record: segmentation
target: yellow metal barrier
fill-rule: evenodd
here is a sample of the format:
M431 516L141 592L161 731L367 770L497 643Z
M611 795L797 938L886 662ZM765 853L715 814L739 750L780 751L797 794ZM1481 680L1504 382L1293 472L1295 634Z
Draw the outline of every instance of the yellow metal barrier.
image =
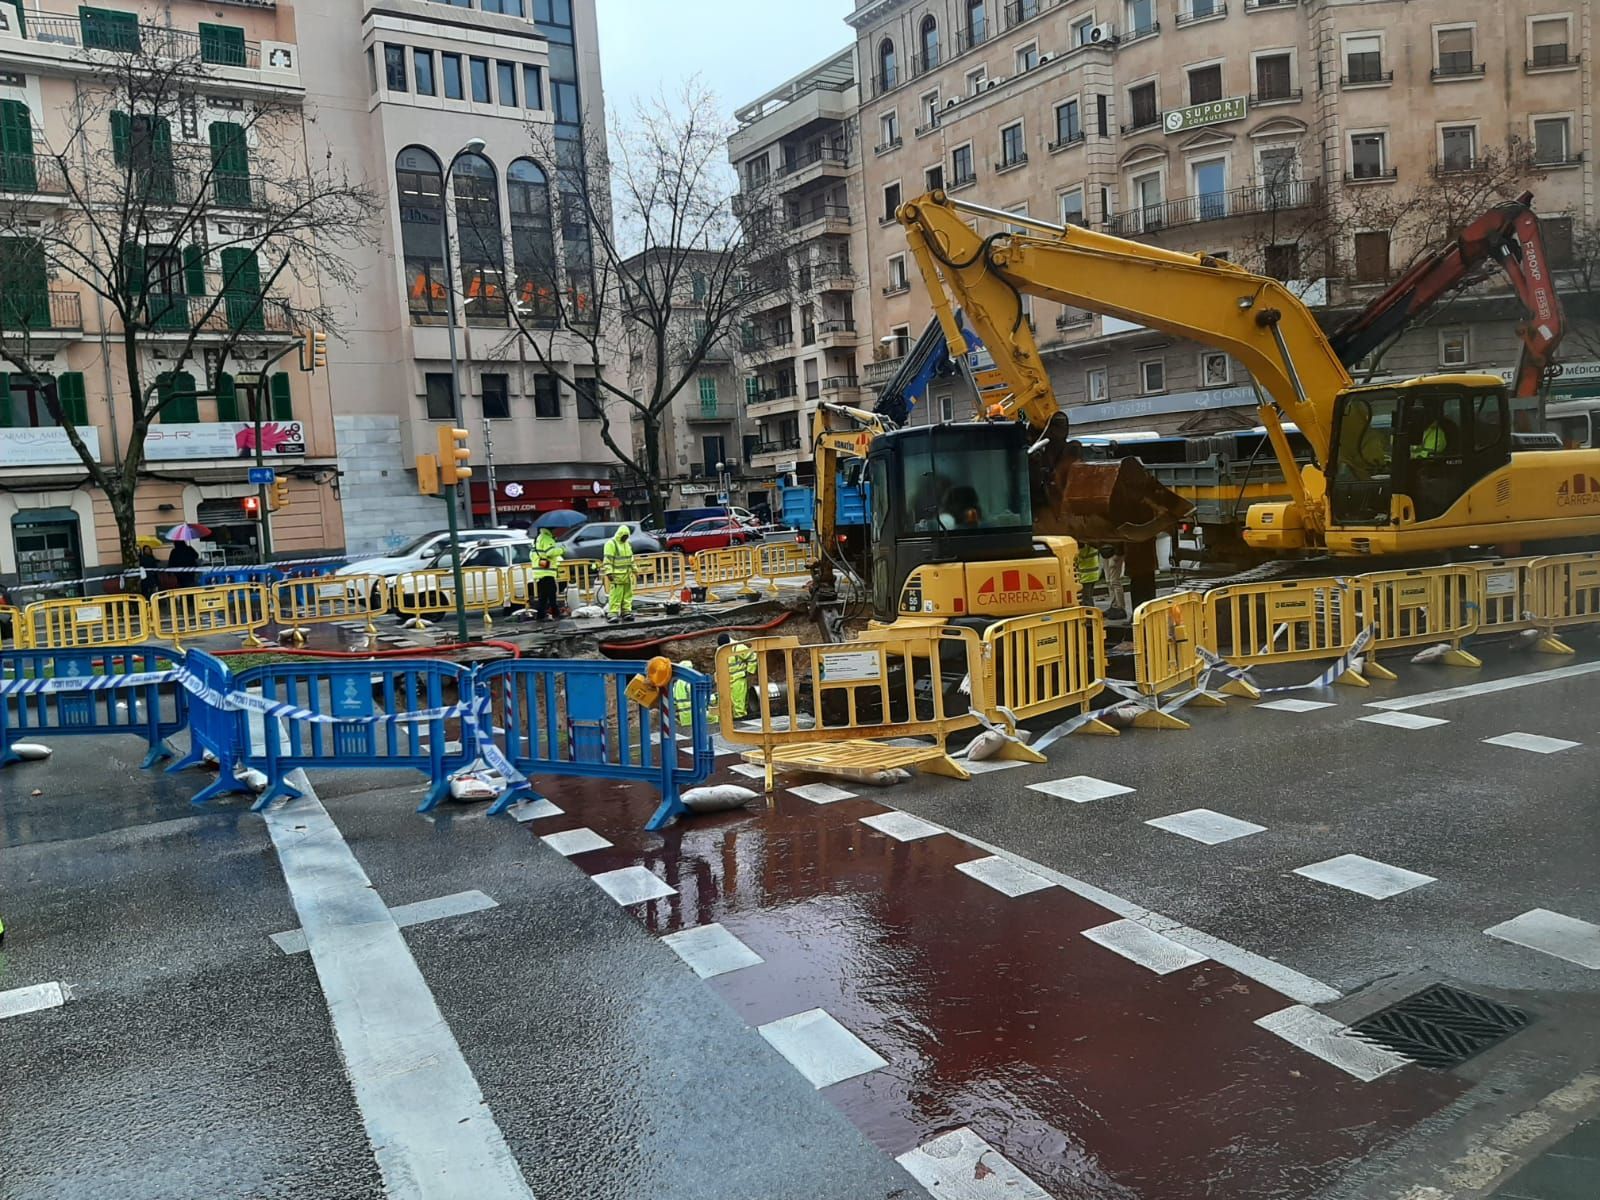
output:
M564 559L558 578L558 582L570 589L574 589L591 597L595 596L599 564L596 560L580 559Z
M11 605L0 605L0 622L8 626L12 635L13 649L27 649L26 631L22 621L22 609Z
M1357 578L1359 627L1375 630L1364 673L1393 680L1394 675L1375 661L1381 649L1448 643L1450 648L1441 661L1450 666L1481 667L1481 660L1461 648L1461 641L1478 630L1475 572L1464 567L1450 566L1365 574Z
M254 647L265 645L255 632L267 624L271 611L267 588L264 584L239 583L156 592L148 599L156 638L169 640L180 649L182 640L208 636L243 634L243 645Z
M757 545L756 575L766 581L773 595L778 595L777 580L789 578L809 578L815 558L810 545L802 545L796 542L774 542Z
M1205 593L1204 644L1209 651L1239 667L1340 658L1352 645L1360 632L1356 581L1325 578L1268 583L1228 585ZM1345 672L1336 682L1356 686L1369 686L1362 676L1353 670Z
M1136 688L1157 704L1141 710L1133 721L1138 728L1187 730L1189 723L1160 706L1161 697L1176 690L1195 691L1208 668L1198 651L1205 640L1207 597L1200 592L1182 591L1144 603L1134 613L1133 628ZM1261 692L1248 683L1232 679L1218 689L1221 693L1259 700ZM1198 692L1185 702L1196 707L1220 707L1224 702L1207 692Z
M688 585L688 562L681 554L673 552L634 556L634 592L639 593L664 593L677 597Z
M1537 559L1526 558L1500 559L1461 564L1462 568L1471 572L1473 601L1477 606L1477 619L1480 632L1505 633L1536 628L1531 568Z
M454 572L450 570L428 570L399 575L392 584L392 607L396 613L408 618L404 625L421 630L429 625L428 617L438 617L455 612ZM464 606L468 611L480 611L486 628L494 624L490 610L504 607L512 602L513 592L511 580L517 568L464 567L462 571Z
M389 591L385 578L375 575L331 576L281 581L271 586L272 620L290 630L296 641L303 641L305 627L316 624L362 620L368 633L376 632L375 617L389 611Z
M152 629L149 604L141 594L108 594L87 599L59 599L35 602L26 606L14 628L18 631L16 639L19 648L42 649L61 649L90 646L114 646L139 644L149 640Z
M708 599L717 600L714 588L741 585L745 591L750 591L750 581L755 577L757 565L754 547L739 547L719 550L701 551L694 556L694 573L697 585L706 589Z
M1015 722L1073 707L1089 713L1091 701L1105 689L1106 666L1104 616L1097 608L1079 607L1001 620L987 628L982 637L989 680L989 693L995 705ZM1114 729L1097 720L1086 723L1079 732L1116 735Z
M1575 652L1557 634L1557 630L1579 625L1600 623L1600 554L1584 553L1539 558L1529 566L1533 602L1534 624L1542 634L1537 648L1544 653L1570 654Z

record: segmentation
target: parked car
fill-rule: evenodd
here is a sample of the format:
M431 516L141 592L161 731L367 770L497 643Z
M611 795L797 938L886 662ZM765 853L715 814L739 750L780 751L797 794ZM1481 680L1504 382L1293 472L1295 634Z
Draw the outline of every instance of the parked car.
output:
M622 522L592 522L575 528L562 539L566 558L597 560L603 559L604 544L613 538ZM629 540L635 555L656 554L662 552L662 545L656 538L629 523L630 533Z
M473 540L462 539L462 565L464 569L479 568L497 569L529 561L534 541L524 533L513 539L476 540L477 531L473 531ZM510 601L510 586L479 574L464 575L464 593L468 607L473 609L505 607ZM397 607L406 607L417 589L411 573L403 573L392 581ZM449 542L419 570L434 572L450 572L453 565ZM454 579L449 574L429 586L445 597L454 597Z
M718 516L698 520L667 538L667 549L691 556L705 550L724 549L761 540L761 534L733 516Z
M449 531L439 531L424 535L390 555L355 560L337 570L335 576L364 575L378 575L390 580L403 573L429 569L433 560L449 549ZM526 531L506 529L475 529L462 531L459 536L462 545L530 541Z

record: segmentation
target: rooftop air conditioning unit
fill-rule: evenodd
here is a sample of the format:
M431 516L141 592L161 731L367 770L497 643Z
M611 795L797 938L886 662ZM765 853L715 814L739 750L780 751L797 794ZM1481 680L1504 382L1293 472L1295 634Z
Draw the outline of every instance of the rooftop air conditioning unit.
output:
M990 91L1006 81L1004 77L987 79L983 85L983 90Z
M945 101L945 107L947 110L955 107L959 105L960 101L960 97L951 97Z
M1053 55L1048 52L1041 53L1037 60L1036 66L1042 66L1047 64L1053 59Z
M1117 41L1115 24L1107 22L1096 25L1090 30L1087 36L1087 43L1095 45L1112 44Z

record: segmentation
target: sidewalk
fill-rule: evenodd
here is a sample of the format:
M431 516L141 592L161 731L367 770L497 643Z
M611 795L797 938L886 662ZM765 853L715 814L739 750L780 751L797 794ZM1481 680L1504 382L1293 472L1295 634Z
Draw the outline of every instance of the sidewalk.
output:
M1593 1200L1600 1195L1600 1117L1581 1125L1530 1163L1494 1193L1498 1200Z

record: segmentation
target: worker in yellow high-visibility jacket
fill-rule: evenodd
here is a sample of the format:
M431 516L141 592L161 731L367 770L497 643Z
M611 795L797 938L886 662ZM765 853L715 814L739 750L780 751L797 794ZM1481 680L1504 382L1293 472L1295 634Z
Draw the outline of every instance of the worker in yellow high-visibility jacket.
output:
M633 596L635 568L630 527L621 524L612 538L604 544L602 572L606 580L608 595L608 620L633 622Z

